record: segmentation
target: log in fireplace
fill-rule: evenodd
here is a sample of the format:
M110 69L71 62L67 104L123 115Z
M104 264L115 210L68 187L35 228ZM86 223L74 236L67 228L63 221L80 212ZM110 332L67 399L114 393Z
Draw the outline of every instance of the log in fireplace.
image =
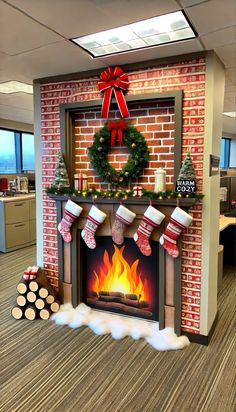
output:
M137 215L131 226L127 227L125 234L125 241L122 247L114 245L111 239L111 229L115 218L115 214L120 203L118 199L107 199L101 198L96 200L97 206L106 213L107 217L96 233L98 250L86 250L87 247L81 237L81 231L85 225L88 213L92 204L91 199L82 197L71 197L72 200L83 207L83 212L72 228L72 243L65 243L58 233L58 255L59 293L62 303L71 302L74 307L83 302L92 307L98 309L113 311L130 316L136 316L152 320L158 320L160 329L169 326L173 327L176 333L180 336L181 312L181 254L176 260L169 256L159 244L159 238L164 229L164 222L153 232L151 239L153 252L151 257L145 257L146 264L149 268L154 266L147 290L148 299L143 289L120 289L115 286L107 290L107 285L100 284L99 267L106 262L112 263L114 253L127 260L127 266L131 267L135 260L140 259L139 263L145 267L145 262L142 262L142 257L136 255L132 257L133 251L136 245L133 240L133 236L149 203L149 199L141 198L128 198L122 202ZM153 206L166 215L166 223L176 205L176 200L172 199L153 200ZM61 221L64 206L69 197L56 195L48 195L56 201L57 213L57 223ZM186 210L195 203L195 199L179 199L179 206ZM92 279L95 275L94 270L97 276L97 285L92 284ZM145 268L140 279L145 283ZM177 246L181 249L181 238ZM92 262L99 262L96 268Z

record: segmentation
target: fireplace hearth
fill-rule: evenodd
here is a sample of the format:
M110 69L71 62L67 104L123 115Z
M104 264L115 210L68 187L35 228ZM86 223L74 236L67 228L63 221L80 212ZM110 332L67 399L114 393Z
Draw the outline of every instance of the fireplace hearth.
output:
M147 320L158 320L160 330L166 327L173 327L176 334L180 336L181 312L181 256L175 259L169 256L159 244L159 239L164 230L164 226L176 206L176 200L172 199L153 200L153 206L158 208L166 217L165 221L151 235L152 255L147 257L141 256L139 264L142 268L145 260L153 267L152 258L155 261L151 284L151 298L147 299L143 292L132 289L128 291L120 289L115 286L110 289L103 285L91 286L90 280L84 281L85 276L83 271L84 261L94 262L94 266L84 269L93 276L95 271L99 281L101 263L104 264L104 260L110 264L115 250L115 246L111 239L111 229L114 222L116 211L120 204L119 200L101 198L96 200L97 206L106 213L106 219L96 232L96 240L99 249L88 250L81 236L81 232L84 228L91 205L91 200L83 197L71 197L71 199L83 207L83 211L77 221L72 226L72 239L71 243L65 243L58 232L58 276L59 295L62 303L71 303L75 309L82 302L91 307L104 311L115 312L123 315L143 318ZM126 228L124 245L117 247L117 253L126 258L130 268L134 264L135 260L139 260L137 253L139 253L133 238L135 232L150 201L144 198L128 198L123 203L137 215L133 223ZM68 199L68 196L50 195L51 199L56 200L57 214L57 223L61 221L65 204ZM186 210L195 203L195 199L181 199L179 203L180 207ZM129 253L136 247L135 256L130 259ZM181 253L181 237L177 244ZM145 283L145 276L142 272L142 282ZM97 260L99 253L99 264L96 268ZM109 243L104 246L109 237ZM99 248L101 243L103 249ZM88 258L84 257L88 253Z

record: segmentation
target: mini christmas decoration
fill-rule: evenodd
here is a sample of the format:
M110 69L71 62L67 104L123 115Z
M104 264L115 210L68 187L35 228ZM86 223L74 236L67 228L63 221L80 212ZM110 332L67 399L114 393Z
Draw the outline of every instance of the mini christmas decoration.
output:
M142 186L138 185L136 186L134 186L133 189L133 196L136 197L141 197L142 195Z
M119 144L122 145L123 143L123 130L127 129L126 128L126 123L123 119L119 121L109 121L108 124L108 130L111 131L111 146L115 146L116 135L118 138ZM103 139L103 143L104 142L104 138L101 138L100 141L101 143L101 139Z
M59 310L59 302L56 301L57 295L55 291L48 281L44 273L41 269L36 266L32 266L34 267L29 267L25 270L23 275L17 286L18 295L16 298L16 304L13 308L11 312L13 317L17 319L25 318L29 320L33 320L37 317L40 317L42 319L47 319L50 317L51 313ZM35 273L37 267L37 276L33 279L27 278L26 280L25 275L31 273L29 272ZM42 309L44 311L42 314Z
M195 193L197 188L196 183L196 175L194 167L191 156L191 152L189 151L188 151L185 159L182 165L176 184L176 192L179 193L183 193L190 194Z
M149 241L151 234L155 228L157 228L161 223L165 217L165 215L150 205L146 210L144 214L143 218L138 228L136 233L134 235L134 239L136 243L143 255L147 256L151 255L151 249Z
M154 172L155 178L155 186L154 190L156 193L165 191L166 187L166 171L164 169L160 168L159 168Z
M69 188L70 186L70 184L66 167L64 159L61 153L62 152L59 152L57 161L55 173L55 177L52 183L52 187L59 188Z
M137 179L142 173L145 166L146 166L149 159L149 151L145 140L141 133L133 126L128 125L124 131L123 136L123 141L130 151L130 156L126 164L121 171L116 170L108 163L106 158L110 147L110 134L107 123L101 130L94 135L94 143L88 150L91 163L98 174L103 180L116 185L126 186L130 184L132 180ZM135 141L136 147L132 150L132 145ZM101 137L105 140L101 145L100 141Z
M81 173L77 174L74 174L74 189L78 191L83 191L88 189L88 176L84 173L79 172Z
M163 247L168 253L168 254L174 258L177 258L179 255L179 251L177 245L177 240L180 236L183 231L191 224L193 219L192 216L180 208L176 207L171 216L168 224L163 234L160 238L160 243Z
M96 247L96 243L95 238L94 236L99 225L105 220L106 216L106 214L93 205L90 210L88 215L86 224L84 229L82 230L81 235L87 245L90 249L94 249Z
M121 245L124 241L124 231L126 226L132 223L134 219L136 216L136 214L129 210L129 209L122 205L120 205L116 213L115 221L114 222L112 228L112 238L115 243L119 245Z
M112 95L114 93L120 112L122 117L126 117L129 116L129 112L127 106L124 96L124 93L127 91L129 82L128 81L128 75L119 67L113 68L109 67L101 73L100 79L98 82L98 90L104 93L101 116L107 119L110 106Z
M67 201L63 214L63 217L61 221L58 226L58 229L63 238L65 242L70 242L72 238L70 232L70 228L75 219L79 216L82 211L82 207L81 207L75 203L70 200Z
M24 271L23 278L27 280L31 280L36 279L39 268L38 266L34 266L32 267L30 266Z

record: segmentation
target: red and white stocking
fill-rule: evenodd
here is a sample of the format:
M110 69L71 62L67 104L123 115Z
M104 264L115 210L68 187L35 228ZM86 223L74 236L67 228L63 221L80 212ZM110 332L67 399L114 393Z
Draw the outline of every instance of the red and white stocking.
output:
M82 238L90 249L94 249L96 247L96 243L94 235L99 225L105 220L106 216L106 214L93 205L90 210L88 215L86 224L84 228L81 233Z
M131 211L127 208L122 205L120 205L116 213L115 221L114 222L112 228L112 238L115 243L119 245L123 243L124 241L124 235L125 227L133 222L133 221L136 216L136 214Z
M72 238L71 236L70 229L74 221L80 214L82 210L82 207L81 207L75 203L70 200L67 201L63 214L63 217L61 221L58 226L58 229L63 238L65 242L70 242Z
M146 210L144 214L144 216L136 232L134 235L134 239L141 252L146 256L149 256L151 253L151 249L149 241L151 234L155 228L157 228L165 217L166 216L150 205Z
M190 215L180 208L176 207L171 216L168 224L163 234L160 238L160 243L163 247L168 253L168 254L174 258L177 258L179 255L179 251L177 245L177 240L180 236L183 231L191 224L193 219L191 215Z

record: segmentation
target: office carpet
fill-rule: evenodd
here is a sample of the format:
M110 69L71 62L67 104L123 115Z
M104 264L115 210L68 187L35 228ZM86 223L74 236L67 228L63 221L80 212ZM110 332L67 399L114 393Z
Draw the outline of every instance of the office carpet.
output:
M30 247L8 254L0 254L0 270L1 282L0 293L1 315L0 343L1 347L0 408L1 412L54 412L93 412L161 412L168 411L193 412L214 412L218 411L231 412L235 411L235 384L236 352L234 344L235 331L234 326L235 294L235 269L228 268L224 276L222 289L219 298L219 320L209 347L193 344L181 351L157 352L143 341L133 341L130 337L117 342L109 336L96 336L87 328L72 330L66 326L60 327L49 321L37 320L33 321L23 320L14 320L11 316L11 308L14 304L16 293L15 287L23 270L28 266L35 264L35 247Z

